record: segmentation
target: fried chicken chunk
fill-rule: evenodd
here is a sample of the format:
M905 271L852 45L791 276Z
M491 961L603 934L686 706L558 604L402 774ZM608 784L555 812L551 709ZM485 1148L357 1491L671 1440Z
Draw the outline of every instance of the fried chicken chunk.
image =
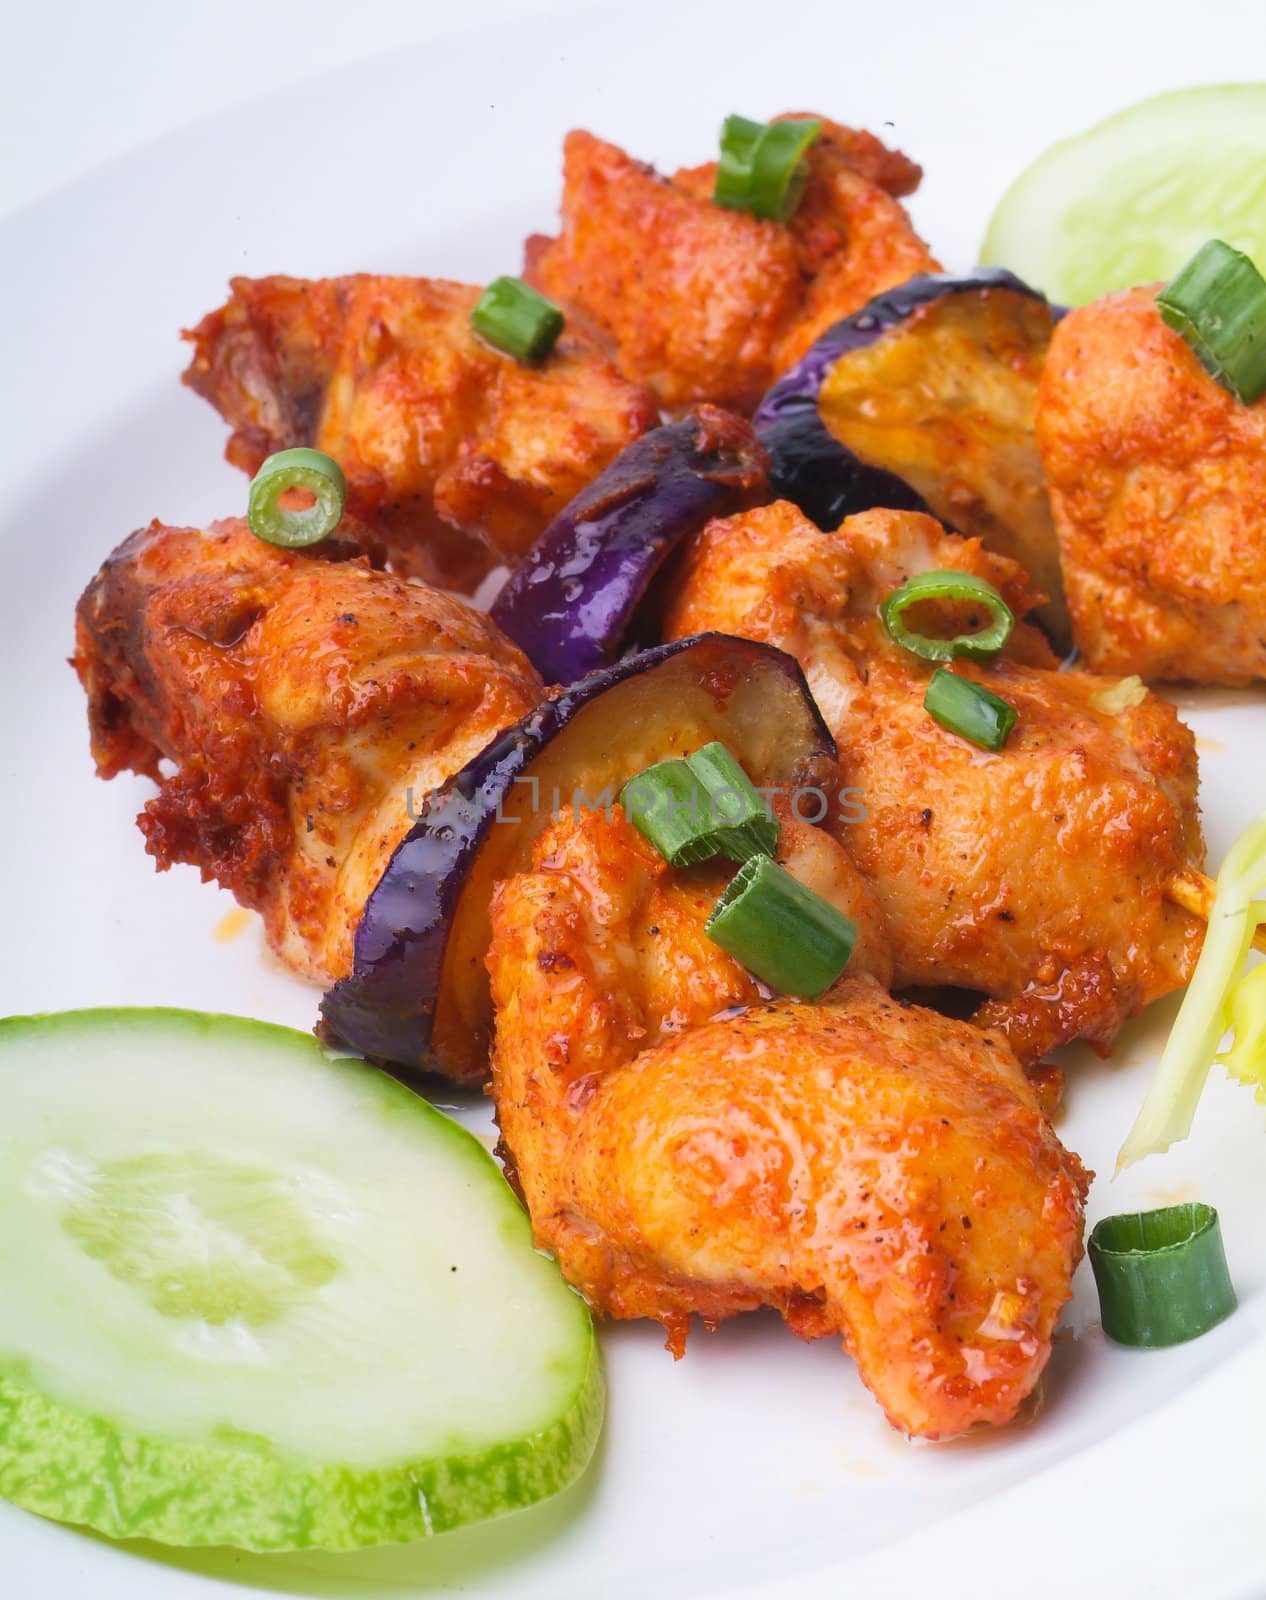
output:
M78 603L75 667L88 694L92 749L101 777L129 769L153 778L161 788L137 820L161 871L175 862L192 863L263 915L268 941L281 960L301 974L326 983L350 971L353 933L366 899L410 822L409 789L418 798L459 768L499 730L536 706L543 693L531 666L484 615L456 598L371 567L349 544L321 546L322 554L286 552L258 541L240 519L202 529L151 525L128 538L103 566Z
M875 510L847 519L836 533L822 533L785 501L709 525L689 548L664 630L668 639L711 628L773 643L797 656L839 745L843 776L857 800L834 824L860 868L876 888L894 945L897 987L959 987L991 996L977 1019L1003 1029L1020 1059L1029 1061L1077 1037L1106 1050L1126 1017L1186 982L1199 949L1203 925L1166 898L1175 873L1202 863L1194 740L1167 701L1122 690L1116 679L1060 670L1038 630L1020 623L1004 655L992 666L956 664L955 670L986 685L1016 708L1020 717L1002 752L989 754L932 721L922 704L932 667L891 643L875 613L884 596L915 572L950 568L977 574L997 587L1020 618L1040 599L1015 563L947 533L931 517Z
M823 119L823 132L807 157L809 176L804 196L789 224L774 223L712 204L715 164L681 170L670 180L585 131L573 131L565 139L562 231L556 240L529 239L526 272L552 297L578 312L610 344L621 371L673 411L704 400L749 413L777 375L801 355L824 328L919 271L939 270L896 197L917 188L921 169L871 135Z
M947 1438L979 1422L1006 1423L1038 1381L1079 1254L1086 1174L1053 1134L1003 1037L893 1001L873 979L851 973L818 1003L761 999L751 978L701 932L725 873L709 866L675 874L618 813L565 818L538 841L532 870L497 886L489 962L497 1014L494 1087L504 1151L529 1207L537 1240L600 1313L658 1319L680 1355L692 1312L711 1322L764 1305L774 1307L801 1338L840 1336L895 1428L924 1438Z
M385 538L393 560L403 569L450 587L470 591L494 565L516 562L556 513L627 445L658 420L646 395L625 381L585 335L572 327L542 363L525 365L478 339L468 322L480 289L442 280L359 275L314 281L282 277L232 280L230 301L186 334L195 351L183 380L233 424L227 458L251 474L271 451L313 445L339 460L349 482L349 508Z
M1244 406L1209 376L1185 341L1161 320L1152 288L1136 288L1073 311L1056 328L1039 391L1037 435L1051 496L1077 644L1091 666L1100 671L1232 685L1266 679L1266 398Z

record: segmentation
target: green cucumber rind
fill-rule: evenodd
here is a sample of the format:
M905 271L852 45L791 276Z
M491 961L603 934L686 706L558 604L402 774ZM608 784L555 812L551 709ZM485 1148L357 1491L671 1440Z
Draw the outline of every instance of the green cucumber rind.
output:
M548 1428L470 1455L400 1464L387 1469L313 1468L289 1461L266 1442L245 1437L233 1445L184 1444L121 1435L111 1421L63 1406L11 1375L0 1377L0 1495L27 1510L62 1522L83 1524L116 1539L141 1538L179 1546L228 1545L260 1553L310 1548L339 1551L418 1540L470 1523L526 1508L563 1490L581 1475L593 1455L602 1427L605 1391L596 1339L591 1328L585 1367L571 1409Z
M308 1548L341 1551L412 1541L528 1507L565 1489L583 1473L597 1446L605 1413L605 1383L596 1333L583 1301L576 1295L577 1317L584 1320L583 1363L570 1405L551 1425L464 1455L396 1462L378 1469L312 1465L292 1459L263 1437L233 1433L221 1445L130 1434L109 1417L62 1404L26 1381L20 1363L0 1364L0 1495L27 1510L59 1521L81 1524L116 1539L139 1538L180 1546L227 1545L261 1553ZM364 1089L390 1115L414 1115L461 1147L461 1154L503 1186L507 1219L522 1230L525 1248L532 1248L530 1222L485 1146L471 1133L401 1083L356 1058L329 1051L309 1034L239 1016L168 1008L93 1008L0 1019L0 1045L20 1031L68 1027L94 1036L103 1024L144 1022L207 1033L242 1032L358 1075Z

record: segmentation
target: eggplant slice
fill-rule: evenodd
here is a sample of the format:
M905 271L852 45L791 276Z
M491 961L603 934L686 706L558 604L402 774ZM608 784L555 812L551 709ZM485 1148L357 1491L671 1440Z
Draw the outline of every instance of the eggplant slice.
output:
M489 907L495 883L528 868L534 843L558 814L612 805L625 781L659 760L692 752L713 739L727 744L758 787L784 792L809 783L830 791L838 781L835 746L794 658L771 646L714 633L693 636L631 657L568 688L498 736L460 772L429 796L422 816L398 847L367 903L356 933L353 973L329 990L321 1004L324 1035L408 1076L427 1072L474 1084L486 1078L492 1027L491 999L484 960L491 939Z
M700 405L681 420L652 430L629 446L556 517L506 583L491 609L493 620L524 651L547 684L570 683L617 660L633 616L657 571L673 550L713 518L730 515L762 500L767 492L766 457L748 422L714 406Z
M1001 269L982 269L966 277L919 274L833 326L767 394L754 419L758 435L770 454L773 493L796 503L818 526L831 531L848 515L874 507L931 512L948 527L1018 561L1051 600L1037 615L1061 645L1070 637L1057 542L1034 432L1037 387L1059 310L1013 275Z

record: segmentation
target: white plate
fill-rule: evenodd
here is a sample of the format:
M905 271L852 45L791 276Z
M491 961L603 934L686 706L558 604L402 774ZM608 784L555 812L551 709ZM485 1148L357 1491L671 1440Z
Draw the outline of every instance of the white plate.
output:
M561 131L587 124L664 164L704 157L724 111L814 107L889 133L929 167L915 214L948 262L966 266L1002 184L1041 145L1148 91L1225 74L1227 40L1243 37L1244 11L1205 3L1198 31L1094 8L1093 32L1080 37L1071 12L965 4L858 18L841 7L625 7L455 36L444 48L398 55L195 127L57 194L1 229L6 410L0 563L3 578L4 950L0 1011L125 1002L210 1006L309 1026L316 997L261 958L259 931L221 938L231 901L184 869L156 877L131 822L147 787L92 778L81 695L66 664L75 596L112 545L151 516L192 523L241 510L245 482L220 461L225 429L209 408L179 388L176 330L219 302L231 272L389 270L482 279L516 267L522 235L551 224ZM408 1549L356 1556L267 1558L114 1546L0 1506L0 1591L16 1600L167 1600L247 1591L366 1599L447 1591L545 1597L910 1595L1035 1597L1081 1592L1218 1600L1266 1592L1258 1442L1266 1426L1266 1157L1261 1110L1246 1093L1215 1081L1190 1142L1111 1185L1106 1178L1172 1008L1129 1028L1110 1066L1072 1052L1063 1136L1099 1172L1090 1215L1196 1195L1219 1205L1242 1309L1207 1338L1168 1353L1131 1354L1104 1343L1084 1268L1036 1424L943 1447L912 1448L893 1434L833 1344L799 1346L772 1317L751 1317L695 1339L676 1366L647 1325L609 1330L610 1422L598 1463L580 1486L541 1510ZM1266 797L1263 697L1244 693L1183 699L1202 741L1205 819L1215 859ZM1236 50L1234 72L1266 74Z

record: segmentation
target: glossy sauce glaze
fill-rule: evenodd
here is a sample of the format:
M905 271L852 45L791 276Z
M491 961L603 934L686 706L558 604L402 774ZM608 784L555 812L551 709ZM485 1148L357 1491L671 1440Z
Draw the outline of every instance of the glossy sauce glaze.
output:
M840 1336L895 1427L915 1436L947 1438L979 1422L1007 1422L1039 1378L1081 1248L1081 1208L1088 1177L1054 1135L1004 1038L892 1000L880 985L891 968L873 893L826 834L807 847L795 822L783 830L793 871L808 848L838 852L834 900L864 925L851 974L817 1004L769 997L702 932L728 869L710 865L674 875L619 814L562 821L538 842L534 870L503 882L495 893L489 966L498 1016L493 1082L504 1146L539 1238L598 1311L617 1317L655 1317L680 1355L692 1312L711 1322L764 1304L776 1308L800 1337Z

